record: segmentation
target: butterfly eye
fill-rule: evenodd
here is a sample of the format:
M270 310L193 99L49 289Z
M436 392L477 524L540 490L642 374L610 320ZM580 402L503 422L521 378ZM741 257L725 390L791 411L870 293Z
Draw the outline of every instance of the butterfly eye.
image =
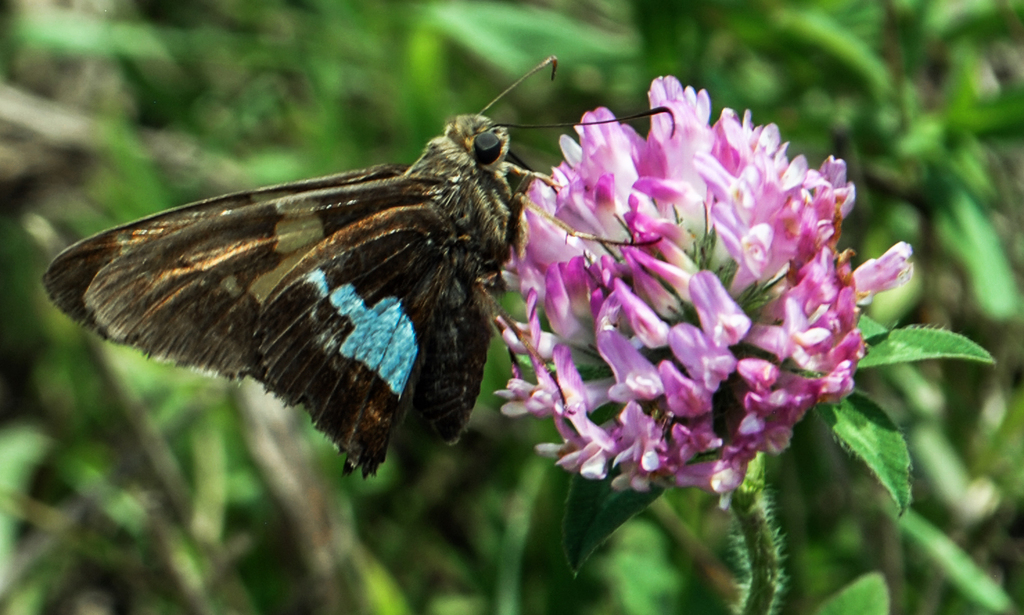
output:
M475 156L478 163L485 165L491 164L497 160L501 154L502 144L499 138L492 132L482 132L474 137L473 147Z

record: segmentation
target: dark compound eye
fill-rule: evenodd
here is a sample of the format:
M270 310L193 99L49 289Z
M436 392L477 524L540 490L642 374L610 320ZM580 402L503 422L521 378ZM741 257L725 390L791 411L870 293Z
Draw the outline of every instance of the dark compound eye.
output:
M500 139L492 132L484 132L475 136L473 146L476 159L481 165L487 165L496 161L500 157L502 144Z

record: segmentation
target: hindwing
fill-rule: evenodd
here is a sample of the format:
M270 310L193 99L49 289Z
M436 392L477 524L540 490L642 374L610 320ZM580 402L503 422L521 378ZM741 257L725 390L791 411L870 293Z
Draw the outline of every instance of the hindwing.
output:
M317 427L348 453L347 468L362 467L364 474L372 473L384 458L391 429L414 402L414 394L424 369L433 376L428 344L440 297L445 296L457 282L445 246L456 240L453 227L426 204L387 209L339 231L307 253L288 274L264 306L257 327L264 372L255 376L290 403L305 405Z
M441 291L436 301L436 310L423 342L424 362L412 404L446 442L455 442L466 426L480 390L489 345L494 327L494 298L489 295L491 291L477 280L471 285L460 280Z

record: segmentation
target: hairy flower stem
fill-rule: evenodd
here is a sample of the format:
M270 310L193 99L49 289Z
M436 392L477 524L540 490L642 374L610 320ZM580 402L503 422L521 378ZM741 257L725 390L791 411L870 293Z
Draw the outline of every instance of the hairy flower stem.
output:
M763 456L759 455L751 464L746 480L734 494L731 507L742 540L741 553L746 569L746 578L741 587L741 598L735 607L735 612L744 615L769 615L777 610L784 585L784 578L781 564L782 558L781 537L774 524L770 510L770 502L764 493Z

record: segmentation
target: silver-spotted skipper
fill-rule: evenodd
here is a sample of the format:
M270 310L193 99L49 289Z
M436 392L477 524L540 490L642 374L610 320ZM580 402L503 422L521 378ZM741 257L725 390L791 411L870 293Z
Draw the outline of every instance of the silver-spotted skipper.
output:
M526 195L510 186L510 176L525 184L536 174L509 160L508 130L482 115L460 115L447 122L443 135L431 140L412 166L390 164L209 199L120 226L77 243L58 255L45 273L44 284L53 302L70 317L110 340L138 348L153 356L232 378L250 376L290 404L304 404L316 426L347 454L346 471L361 468L364 476L373 473L384 458L392 429L411 406L449 443L456 440L465 426L479 391L495 313L494 296L504 291L501 269L523 239L519 222ZM555 63L552 56L528 74Z

